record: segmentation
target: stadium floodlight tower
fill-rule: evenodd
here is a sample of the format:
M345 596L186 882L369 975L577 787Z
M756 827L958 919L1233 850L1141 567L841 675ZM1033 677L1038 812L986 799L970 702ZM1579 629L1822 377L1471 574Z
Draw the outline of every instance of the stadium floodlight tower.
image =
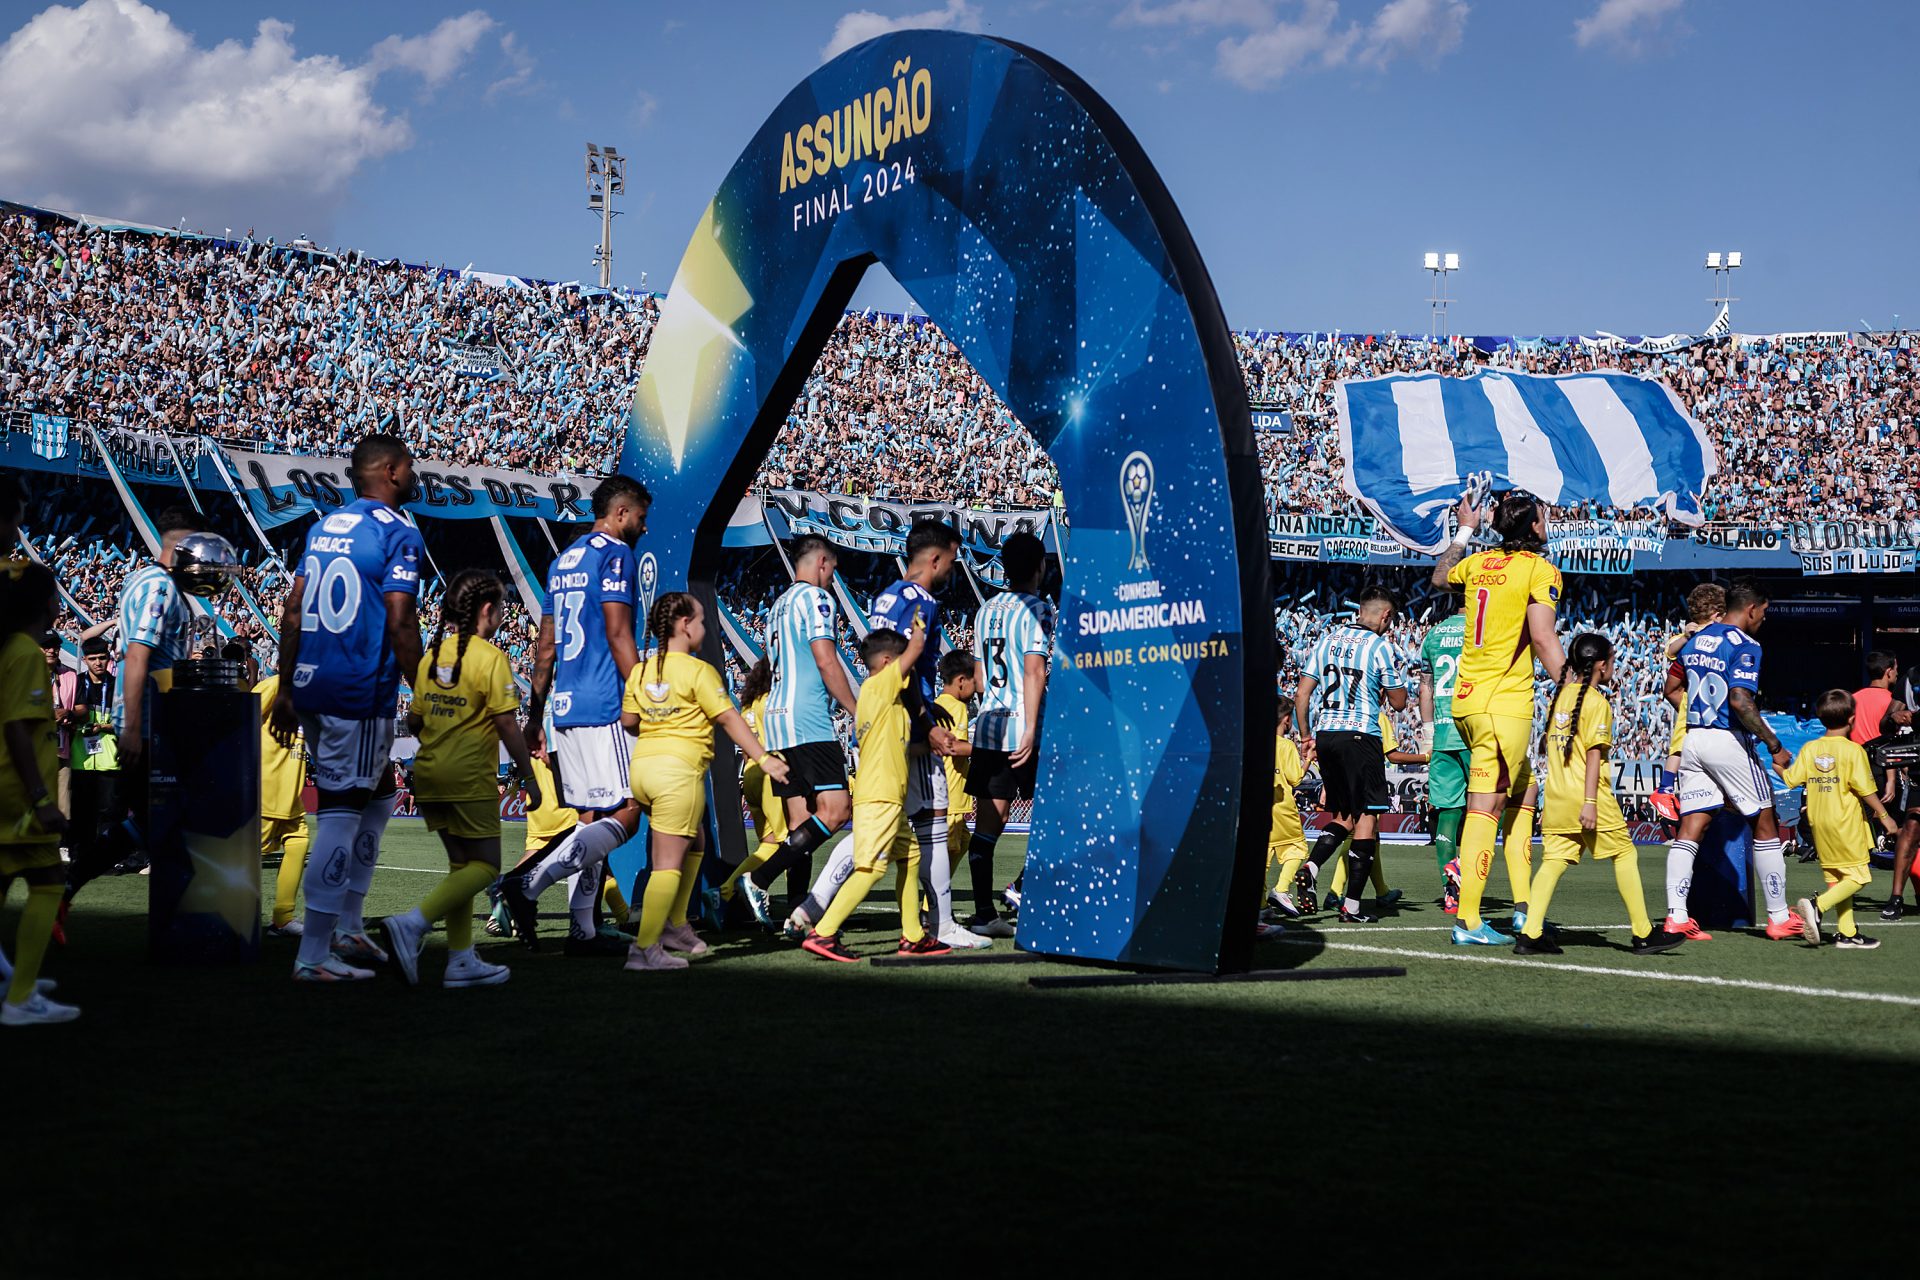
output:
M1715 295L1708 300L1717 313L1722 307L1730 307L1731 302L1739 300L1731 295L1731 274L1743 266L1743 254L1739 251L1724 252L1710 252L1706 254L1705 269L1713 273L1715 278Z
M1448 337L1448 309L1450 301L1447 288L1447 276L1461 268L1459 254L1452 252L1443 253L1426 252L1423 259L1423 269L1433 275L1433 291L1429 299L1431 310L1430 325L1432 336Z
M613 207L613 198L624 193L625 160L614 147L588 143L585 162L589 196L588 210L601 215L602 235L594 254L594 261L599 270L599 285L603 288L611 288L612 244L611 240L612 220L616 212Z

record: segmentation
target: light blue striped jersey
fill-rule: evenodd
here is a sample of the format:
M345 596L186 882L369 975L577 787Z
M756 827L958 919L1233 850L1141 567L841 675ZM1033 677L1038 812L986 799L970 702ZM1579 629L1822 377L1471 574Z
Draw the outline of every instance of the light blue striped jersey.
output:
M149 674L161 672L188 656L192 613L167 569L150 561L134 571L123 583L118 613L119 648L116 657L123 662L128 648L136 642L153 650L148 656ZM124 729L124 681L116 681L113 720L116 733ZM143 702L143 711L149 719L153 693L150 687Z
M1403 685L1391 643L1378 634L1349 623L1332 627L1315 646L1302 674L1312 676L1317 682L1311 693L1311 712L1313 732L1349 732L1380 736L1379 722L1384 692L1391 685Z
M815 639L835 640L834 604L826 591L812 584L795 582L773 605L768 624L768 655L772 671L772 682L764 715L764 743L769 750L782 750L806 743L837 741L832 718L832 701L811 648Z
M1027 731L1025 706L1026 686L1025 656L1049 654L1054 623L1053 605L1040 596L1008 591L995 596L975 616L975 656L982 670L979 710L970 726L971 744L985 749L1010 752L1019 748Z
M555 559L547 577L554 633L555 655L550 697L554 723L561 728L608 725L620 722L623 687L608 635L603 606L621 603L636 611L636 573L632 549L616 536L593 530L577 540ZM635 623L644 628L646 620L636 615Z

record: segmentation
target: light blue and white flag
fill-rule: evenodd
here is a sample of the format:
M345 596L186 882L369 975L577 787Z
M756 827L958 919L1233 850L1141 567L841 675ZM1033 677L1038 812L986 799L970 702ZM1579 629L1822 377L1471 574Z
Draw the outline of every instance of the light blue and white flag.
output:
M68 451L70 432L70 419L64 416L39 413L31 413L31 448L33 453L49 460L57 460L65 457Z
M1542 377L1484 368L1467 379L1428 373L1342 381L1335 392L1346 490L1364 504L1400 542L1416 550L1437 554L1450 537L1446 516L1475 472L1490 472L1495 488L1521 488L1555 505L1591 501L1618 508L1655 507L1684 524L1701 524L1700 496L1719 467L1711 441L1669 387L1616 370Z

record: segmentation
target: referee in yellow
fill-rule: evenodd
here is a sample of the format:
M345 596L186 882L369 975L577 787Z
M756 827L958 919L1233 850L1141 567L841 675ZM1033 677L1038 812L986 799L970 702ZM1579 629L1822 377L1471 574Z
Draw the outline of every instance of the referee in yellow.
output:
M1466 555L1466 548L1484 518L1473 487L1455 509L1459 527L1450 545L1438 558L1432 577L1433 586L1464 591L1465 630L1453 703L1454 721L1469 750L1467 811L1460 840L1461 872L1460 903L1451 938L1462 945L1511 945L1512 939L1482 919L1481 909L1501 816L1509 795L1521 795L1531 781L1534 663L1536 657L1557 683L1565 660L1554 626L1563 583L1559 570L1546 559L1547 507L1531 495L1517 489L1494 495L1492 524L1502 543L1498 549ZM1530 890L1515 873L1514 901L1526 902Z
M509 980L509 968L479 959L473 947L473 901L499 874L502 850L498 774L499 749L504 745L525 784L529 808L538 807L542 799L517 716L520 703L508 658L488 640L500 623L504 592L500 579L488 570L468 569L456 576L442 603L440 621L412 682L413 700L407 724L421 742L413 771L415 801L428 829L439 832L449 858L449 875L412 910L383 920L389 952L409 985L418 982L418 962L424 938L433 923L445 919L449 953L443 985L452 988L498 985Z

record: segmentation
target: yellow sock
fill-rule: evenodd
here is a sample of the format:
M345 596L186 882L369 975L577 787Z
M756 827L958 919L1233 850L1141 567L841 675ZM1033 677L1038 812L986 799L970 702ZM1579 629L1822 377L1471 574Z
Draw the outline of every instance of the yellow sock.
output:
M1351 838L1341 843L1333 856L1333 864L1336 868L1330 880L1326 897L1336 900L1344 899L1347 880L1346 855L1351 846Z
M1838 931L1843 935L1850 936L1857 931L1853 917L1852 900L1860 886L1851 880L1842 879L1834 882L1816 900L1815 906L1823 912L1839 908L1840 913L1837 920Z
M1557 882L1571 864L1555 859L1551 859L1544 862L1539 872L1533 879L1532 888L1533 896L1530 902L1524 934L1527 938L1537 939L1542 936L1548 907Z
M1377 896L1384 896L1390 889L1384 872L1383 863L1382 848L1376 847L1375 855L1370 870L1369 880Z
M658 944L679 891L682 873L678 870L670 871L655 870L649 875L642 899L641 912L634 945L644 949Z
M1629 914L1634 937L1641 938L1651 935L1652 924L1647 910L1636 850L1614 859L1616 886Z
M753 852L726 877L718 888L723 900L731 901L734 894L737 882L741 877L751 874L772 857L780 846L774 842L762 842Z
M602 902L603 908L611 919L622 923L626 922L630 914L630 906L615 877L608 873L602 888Z
M921 901L918 872L920 857L916 841L910 854L898 860L897 884L896 893L900 911L903 940L916 943L926 935L921 922Z
M690 852L684 857L680 873L680 882L668 918L668 925L678 926L687 924L691 899L698 882L697 873L704 855L696 852Z
M831 938L838 933L852 913L867 896L884 875L884 868L861 868L857 866L838 891L823 917L813 928L820 937Z
M1280 863L1280 875L1274 886L1276 893L1291 893L1294 877L1305 861L1305 853L1288 854Z
M1492 814L1470 808L1464 818L1460 840L1461 876L1457 925L1471 931L1482 924L1480 908L1491 866L1493 849L1498 823Z
M271 919L275 926L285 925L293 919L298 894L310 848L310 835L304 823L299 833L289 837L283 845L282 858L276 877L274 902Z
M14 958L14 973L7 995L7 1003L22 1005L33 996L63 893L62 885L31 885L17 930Z
M486 861L451 862L448 875L421 901L419 909L429 922L445 920L450 951L462 951L472 948L472 923L473 901L499 873L499 869Z
M1503 847L1505 861L1510 880L1512 899L1517 908L1531 908L1531 849L1535 818L1535 808L1528 806L1510 806L1506 812L1506 834Z

